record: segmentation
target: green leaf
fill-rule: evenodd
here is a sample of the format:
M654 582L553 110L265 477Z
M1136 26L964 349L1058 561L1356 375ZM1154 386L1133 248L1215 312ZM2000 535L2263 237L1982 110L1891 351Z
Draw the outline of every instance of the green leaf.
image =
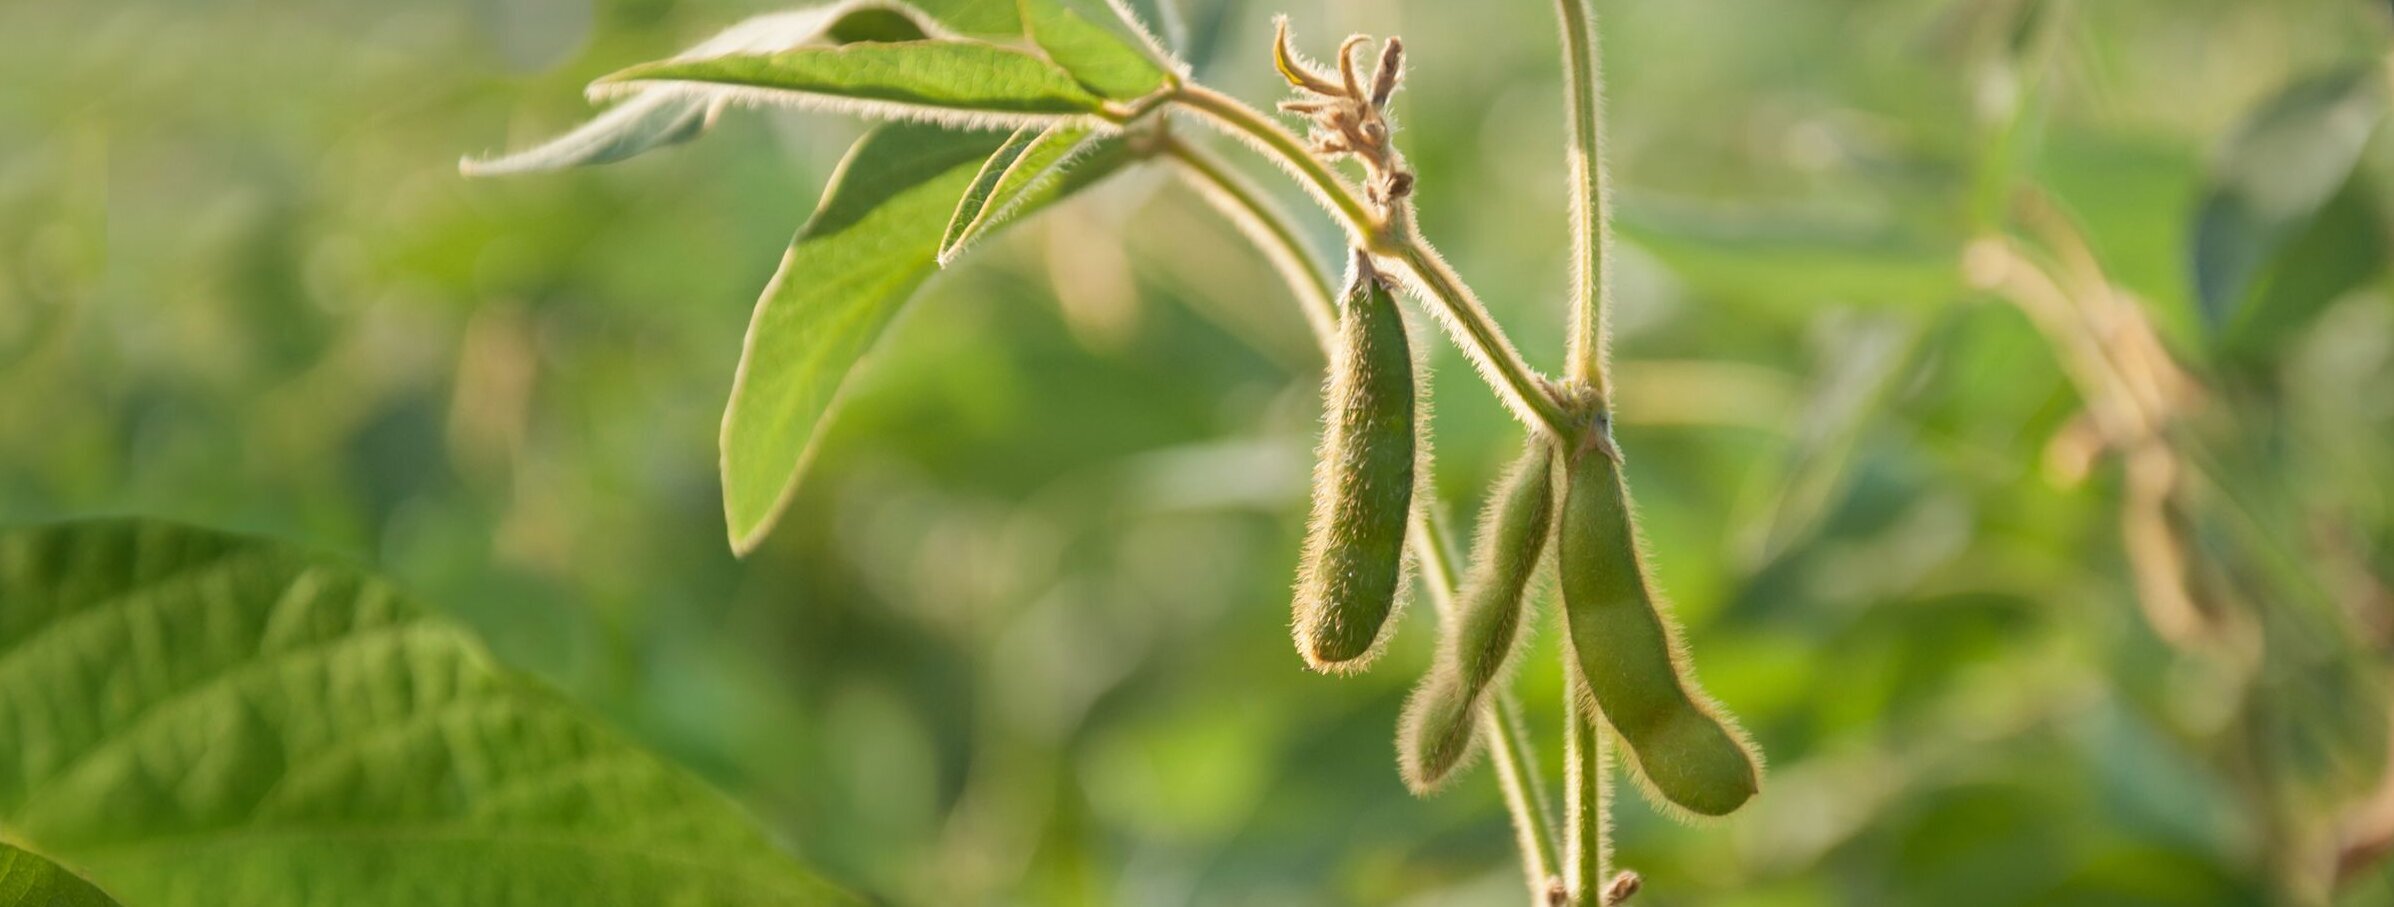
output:
M493 158L460 160L463 175L480 177L544 171L616 162L656 149L685 142L702 135L711 124L720 103L701 97L652 92L626 99L581 126L540 145Z
M862 115L923 120L977 127L1095 111L1102 104L1063 70L1029 52L958 38L888 43L864 43L831 48L800 48L769 54L740 54L697 60L671 60L634 67L602 79L592 90L602 94L657 82L697 83L760 90L739 92L737 96Z
M2217 346L2226 359L2266 369L2277 369L2284 344L2300 336L2316 317L2345 295L2376 280L2387 271L2389 249L2394 243L2378 201L2383 196L2366 173L2356 171L2299 232L2286 238L2259 275L2252 295L2236 320L2226 325Z
M1962 243L1952 237L1922 237L1891 225L1846 223L1808 211L1773 212L1732 218L1676 204L1628 199L1621 204L1615 226L1620 236L1665 264L1674 276L1698 291L1737 301L1784 307L1807 316L1823 300L1881 306L1928 308L1944 304L1962 289L1955 253Z
M474 905L639 904L806 905L853 903L787 859L730 801L619 737L549 691L505 671L461 629L428 615L380 580L342 564L255 539L156 522L106 520L0 532L0 738L0 822L16 837L78 867L130 903L146 905Z
M2353 67L2298 82L2264 103L2246 118L2216 160L2193 231L2191 251L2198 307L2205 323L2216 331L2237 322L2253 296L2256 283L2281 247L2303 232L2351 175L2366 141L2385 114L2374 67Z
M1193 70L1202 71L1216 60L1228 33L1234 30L1242 12L1237 3L1214 0L1127 0L1134 20L1154 26L1149 31L1160 39L1173 60L1178 61L1183 76Z
M118 903L88 882L47 859L0 841L0 907L119 907Z
M848 376L920 285L936 270L943 225L1001 139L994 134L948 132L926 124L898 123L877 127L852 148L808 223L799 231L753 314L722 428L722 472L727 520L733 549L744 554L759 543L786 506ZM1063 178L1028 189L1010 210L1020 218L1103 178L1131 159L1125 153L1090 157Z
M914 5L955 31L969 34L1011 38L1021 36L1023 30L1015 5L1007 0L915 0Z
M730 100L729 91L712 94L681 91L643 90L631 92L606 112L575 129L538 146L494 158L461 160L460 169L467 176L494 176L609 163L696 138L706 131ZM678 60L704 59L728 54L774 52L810 44L841 45L869 41L887 42L920 40L938 34L938 23L914 8L887 0L850 0L841 3L753 17L729 28L674 58Z
M1023 201L1067 172L1084 157L1115 158L1127 151L1127 143L1118 135L1099 135L1086 123L1062 121L1043 128L1023 127L986 160L952 215L938 250L938 263L944 266L956 260L970 243L1010 222Z
M941 241L938 258L943 266L969 226L988 205L991 195L1013 164L1043 136L1061 124L1046 126L1026 126L1018 128L987 158L959 201Z
M1152 39L1115 9L1099 0L1019 0L1021 20L1036 44L1081 84L1110 99L1127 100L1144 97L1171 84L1173 78L1165 64L1160 63Z

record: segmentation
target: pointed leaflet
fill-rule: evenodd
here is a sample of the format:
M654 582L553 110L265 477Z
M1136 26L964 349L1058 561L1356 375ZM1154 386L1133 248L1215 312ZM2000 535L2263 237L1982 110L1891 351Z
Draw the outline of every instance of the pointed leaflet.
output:
M2349 178L2368 138L2384 116L2384 101L2374 67L2356 67L2298 82L2263 104L2247 118L2216 160L2194 229L2190 250L2200 313L2206 325L2222 331L2240 320L2254 288L2281 247L2303 231Z
M460 170L468 176L493 176L610 163L701 136L729 101L729 92L708 94L677 91L644 90L632 93L613 107L578 128L537 146L495 158L461 160ZM909 41L941 34L937 23L914 8L887 0L851 0L835 4L753 17L725 30L673 58L679 60L701 59L729 54L771 52L809 44L844 44L865 41Z
M854 903L791 862L728 799L607 730L556 695L503 669L461 629L425 613L383 581L342 564L266 541L159 522L108 519L0 532L0 764L0 828L81 870L131 904L388 907L440 904L537 907L561 904L817 905Z
M1030 52L971 40L931 39L890 43L863 43L834 47L805 47L767 54L739 54L696 60L671 60L637 66L603 78L590 89L594 96L641 90L653 83L675 83L673 90L711 96L728 85L732 98L885 118L932 121L969 127L1040 121L1057 116L1094 112L1103 103L1063 70Z
M974 241L1012 221L1023 201L1063 176L1070 168L1086 165L1109 169L1120 165L1120 159L1128 153L1127 141L1120 135L1099 135L1089 123L1062 121L1043 128L1025 127L988 159L952 215L939 249L938 260L942 266L953 262Z
M753 314L722 428L722 472L727 520L734 550L745 553L762 539L792 495L824 421L850 372L924 280L935 271L942 226L1000 137L987 133L954 133L923 124L883 125L859 140L842 164L813 216L797 235ZM1020 214L1038 209L1106 176L1130 159L1127 154L1088 160L1064 177L1032 191L1015 206Z
M965 230L988 204L992 193L1010 167L1041 137L1056 126L1027 125L1017 129L987 158L959 201L940 243L937 257L943 266L949 259L951 250L957 246Z
M1115 100L1128 100L1143 97L1172 84L1173 78L1150 37L1118 9L1101 0L1018 0L1022 22L1035 43L1079 82L1096 93Z
M0 907L119 907L118 903L75 874L40 856L0 841Z

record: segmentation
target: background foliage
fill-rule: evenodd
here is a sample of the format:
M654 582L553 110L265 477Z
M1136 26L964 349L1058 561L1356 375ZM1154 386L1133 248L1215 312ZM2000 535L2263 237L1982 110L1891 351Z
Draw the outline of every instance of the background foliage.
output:
M1383 667L1358 681L1309 676L1287 649L1284 622L1319 387L1309 338L1270 269L1162 171L1138 173L1046 213L937 277L867 368L781 527L746 561L724 547L714 435L750 305L857 125L828 116L734 111L706 141L612 167L509 181L460 181L457 154L525 143L579 121L586 80L672 51L762 6L713 0L496 0L399 4L252 2L0 6L0 42L16 73L0 94L0 519L137 511L298 539L375 563L526 667L731 792L826 875L901 903L1488 903L1519 896L1504 817L1484 771L1429 802L1403 795L1387 741L1432 635L1418 612ZM2290 85L2347 70L2383 111L2387 10L2347 0L2117 0L2080 4L1879 0L1752 5L1686 0L1601 6L1622 233L1616 344L1623 427L1651 544L1713 694L1738 711L1774 760L1765 797L1730 822L1688 830L1624 797L1620 859L1649 878L1641 904L2229 904L2264 902L2271 829L2242 805L2251 783L2200 743L2233 710L2213 675L2148 630L2120 539L2121 471L2099 460L2082 483L2050 454L2082 403L2061 362L2020 311L1964 281L1963 249L2003 221L2019 183L2045 188L2211 396L2251 534L2290 548L2337 604L2315 658L2354 667L2394 629L2394 310L2385 273L2394 142L2357 143L2354 175L2300 153L2266 172L2326 182L2315 217L2229 217L2204 201L2242 122ZM1400 112L1424 221L1541 368L1561 360L1563 110L1546 3L1296 3L1300 34L1404 33L1414 64ZM1436 348L1439 483L1461 515L1519 431L1443 344ZM1185 44L1219 44L1201 75L1254 102L1278 94L1262 51L1270 6L1192 0ZM2321 736L2382 720L2382 702L2294 684L2260 691L2255 710ZM2331 758L2292 776L2321 811L2374 780ZM1551 762L1560 691L1540 671L1524 689ZM2382 870L2348 888L2345 903L2394 903Z

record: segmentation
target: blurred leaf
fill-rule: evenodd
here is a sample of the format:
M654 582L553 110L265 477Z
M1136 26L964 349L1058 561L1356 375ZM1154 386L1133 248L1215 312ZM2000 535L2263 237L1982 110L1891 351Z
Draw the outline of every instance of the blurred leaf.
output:
M609 163L689 140L703 134L729 102L729 93L711 95L643 88L629 94L609 110L572 131L532 148L495 158L461 160L460 170L468 176L492 176ZM813 43L836 45L865 41L914 41L938 33L937 24L913 8L886 0L852 0L831 5L756 16L730 27L673 59L698 60L732 54L775 52Z
M734 86L763 92L738 92L738 96L859 115L931 120L969 127L1096 111L1103 101L1082 88L1067 72L1029 52L970 40L938 39L892 43L864 43L828 48L798 48L770 54L738 54L698 60L670 60L636 66L606 77L592 87L595 94L639 90L642 82L700 83L693 91L713 97L706 85Z
M0 819L15 835L77 865L137 904L347 905L636 903L827 904L850 900L792 863L725 798L604 729L566 701L501 669L464 631L424 613L384 582L343 565L260 540L156 522L113 520L62 524L0 533L0 724L11 736L0 752Z
M865 135L851 150L810 220L799 232L753 314L722 430L722 474L726 515L734 550L746 553L760 541L786 505L845 380L917 288L936 270L942 226L1001 139L989 133L955 133L924 124L889 124ZM1064 178L1029 188L1011 207L1013 217L1028 214L1106 176L1130 159L1126 153L1093 158Z
M1087 124L1060 122L1041 129L1025 127L988 159L954 212L940 245L937 261L943 266L955 260L972 242L1010 222L1029 195L1047 186L1085 158L1118 159L1128 148L1121 136L1098 136ZM1102 167L1120 166L1118 161L1097 164Z
M1084 86L1111 99L1128 100L1146 96L1166 86L1172 80L1167 70L1150 54L1148 38L1102 0L1018 0L1024 25L1037 45Z
M2194 228L2191 251L2199 312L2208 326L2218 331L2242 319L2255 283L2279 249L2307 226L2349 177L2369 136L2384 115L2374 67L2356 66L2297 82L2250 113L2216 160Z
M0 907L117 907L117 902L68 870L40 856L0 841Z
M2279 344L2296 335L2334 301L2386 272L2389 238L2374 183L2357 171L2324 205L2303 229L2291 236L2261 274L2253 301L2226 329L2221 342L2229 356L2272 362L2270 354Z
M1221 47L1221 39L1240 10L1236 0L1127 0L1125 5L1135 24L1142 26L1141 30L1159 38L1166 49L1186 67L1200 70L1215 59Z
M1615 224L1622 236L1669 266L1676 277L1702 292L1810 304L1821 300L1925 308L1946 302L1961 285L1956 253L1959 243L1823 221L1799 214L1746 217L1721 216L1664 203L1629 200Z

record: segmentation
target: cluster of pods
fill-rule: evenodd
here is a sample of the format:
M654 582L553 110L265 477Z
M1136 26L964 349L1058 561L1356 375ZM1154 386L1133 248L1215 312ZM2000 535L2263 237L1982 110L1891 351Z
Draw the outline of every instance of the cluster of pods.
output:
M1649 793L1662 802L1700 817L1726 815L1756 794L1761 776L1755 752L1731 719L1696 685L1674 625L1649 581L1633 526L1632 508L1602 402L1585 393L1568 394L1582 430L1578 439L1533 432L1520 457L1493 487L1434 662L1406 705L1398 739L1400 768L1409 787L1426 794L1442 785L1474 751L1479 717L1521 645L1528 601L1538 573L1552 563L1562 606L1575 706L1611 729ZM1426 452L1419 375L1395 297L1367 256L1358 254L1341 300L1334 355L1326 380L1325 417L1304 551L1295 587L1293 632L1298 650L1311 668L1327 673L1359 672L1383 649L1404 584L1407 544Z

